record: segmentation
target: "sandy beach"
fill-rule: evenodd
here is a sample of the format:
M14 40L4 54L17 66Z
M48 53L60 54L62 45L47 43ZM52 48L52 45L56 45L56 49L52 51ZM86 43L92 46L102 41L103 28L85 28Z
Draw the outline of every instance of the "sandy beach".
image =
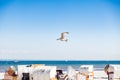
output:
M94 80L108 80L108 75L103 71L94 71Z

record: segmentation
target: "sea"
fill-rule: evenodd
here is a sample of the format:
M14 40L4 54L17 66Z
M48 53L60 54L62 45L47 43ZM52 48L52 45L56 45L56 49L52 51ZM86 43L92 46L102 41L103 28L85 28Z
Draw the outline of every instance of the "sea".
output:
M11 66L15 66L15 67L17 71L17 66L20 65L24 65L39 64L45 64L47 66L57 66L57 69L61 69L65 71L67 71L69 66L73 67L74 69L79 70L79 67L82 65L93 65L94 66L94 70L103 70L106 65L111 64L115 64L120 65L120 61L94 61L96 60L92 61L88 60L90 61L76 61L72 60L74 61L70 60L72 61L67 61L66 60L64 61L65 60L61 61L57 60L59 61L55 60L51 61L52 60L35 60L37 61L33 60L10 60L4 61L6 60L0 60L0 72L4 72Z

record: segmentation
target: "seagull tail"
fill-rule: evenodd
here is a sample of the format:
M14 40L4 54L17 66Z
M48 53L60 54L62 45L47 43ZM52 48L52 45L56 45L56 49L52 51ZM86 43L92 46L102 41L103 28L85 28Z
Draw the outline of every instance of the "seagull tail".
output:
M69 39L64 40L67 42L68 40Z
M57 39L55 40L59 40L61 39Z

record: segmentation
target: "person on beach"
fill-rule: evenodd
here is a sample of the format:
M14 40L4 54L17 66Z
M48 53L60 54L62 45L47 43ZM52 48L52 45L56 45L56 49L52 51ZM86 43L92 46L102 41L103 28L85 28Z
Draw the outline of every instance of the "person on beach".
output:
M7 72L8 72L8 74L12 76L16 76L15 71L15 67L14 66L10 66Z
M107 75L108 75L108 72L109 64L105 66L104 70Z
M17 80L17 74L15 72L15 67L14 66L10 66L8 69L8 71L7 69L4 75L4 80Z

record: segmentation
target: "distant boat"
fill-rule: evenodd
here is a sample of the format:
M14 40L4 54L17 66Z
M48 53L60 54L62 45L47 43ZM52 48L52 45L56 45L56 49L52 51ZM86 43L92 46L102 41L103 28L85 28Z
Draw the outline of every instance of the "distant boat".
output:
M19 62L19 60L15 59L14 61L15 63Z

